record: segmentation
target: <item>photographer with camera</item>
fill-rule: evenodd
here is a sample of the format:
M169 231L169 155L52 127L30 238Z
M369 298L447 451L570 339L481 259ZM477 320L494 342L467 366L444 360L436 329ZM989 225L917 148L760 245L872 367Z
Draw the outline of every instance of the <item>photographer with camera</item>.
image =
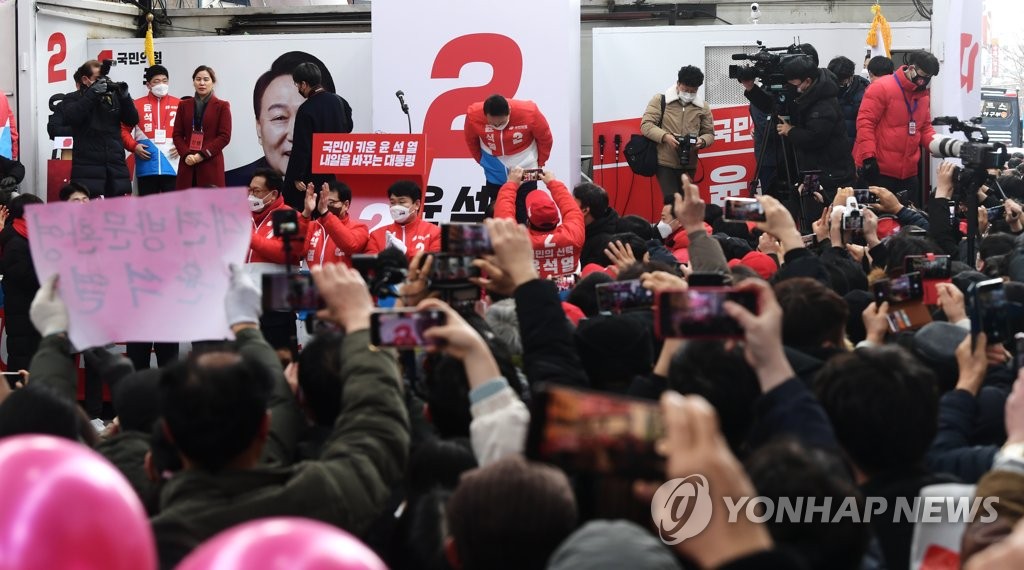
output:
M657 177L663 196L663 204L671 204L676 193L682 192L681 177L686 173L693 180L697 167L697 150L709 147L714 143L713 117L709 104L696 96L704 80L704 74L698 67L684 66L679 70L676 84L660 94L654 96L649 102L641 122L641 134L658 144L658 164Z
M79 91L66 94L60 106L64 124L70 127L75 143L72 161L71 179L89 188L91 194L112 197L131 194L131 182L125 159L125 149L121 139L121 124L127 125L130 129L139 123L139 116L126 84L112 82L108 76L112 60L99 61L91 60L86 62L75 72L81 79Z
M839 90L831 78L831 73L817 68L812 58L808 56L797 56L784 63L783 71L786 82L795 89L798 95L791 102L791 120L779 123L776 128L779 135L784 136L793 147L800 169L805 171L820 170L820 185L826 201L832 201L838 188L853 185L854 170L851 154L851 146L837 97ZM812 220L818 216L820 209L808 209L808 205L820 207L814 199L805 199L805 219Z
M906 193L906 198L921 206L921 186L917 171L922 146L928 146L935 134L931 121L929 83L939 72L939 62L935 56L925 51L917 51L910 56L910 64L901 67L890 76L875 81L865 93L857 119L857 136L854 148L854 158L859 168L862 180L867 184L884 187L897 194Z

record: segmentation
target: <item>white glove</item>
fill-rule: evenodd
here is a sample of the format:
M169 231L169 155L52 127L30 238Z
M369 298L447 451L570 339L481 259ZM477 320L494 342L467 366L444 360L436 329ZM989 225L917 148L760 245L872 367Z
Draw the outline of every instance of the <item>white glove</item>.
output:
M43 337L67 332L69 324L69 317L67 307L61 296L57 286L59 274L54 274L43 283L37 292L30 307L30 320Z
M258 324L262 311L261 294L259 289L255 284L247 271L237 264L230 264L231 282L225 298L225 308L229 326L245 323Z
M386 247L392 247L397 249L403 253L403 254L407 252L407 245L392 232L386 232Z

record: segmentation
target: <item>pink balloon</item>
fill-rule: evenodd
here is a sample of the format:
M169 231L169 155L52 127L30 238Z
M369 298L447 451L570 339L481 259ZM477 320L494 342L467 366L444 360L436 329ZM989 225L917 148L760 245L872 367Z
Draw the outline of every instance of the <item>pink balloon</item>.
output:
M251 521L223 531L206 542L193 552L178 566L176 570L250 570L258 568L262 570L387 570L386 566L373 551L347 532L321 522L300 518L280 517Z
M154 570L157 566L155 541L143 506L129 483L117 469L101 456L84 445L60 438L40 435L22 435L0 439L0 570L48 570L63 569L86 570Z

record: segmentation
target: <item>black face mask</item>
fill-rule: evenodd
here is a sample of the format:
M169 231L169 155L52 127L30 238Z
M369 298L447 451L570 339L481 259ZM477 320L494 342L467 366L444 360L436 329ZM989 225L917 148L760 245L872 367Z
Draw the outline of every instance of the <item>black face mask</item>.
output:
M912 68L910 71L913 76L909 79L915 86L915 91L923 91L928 88L931 78L919 75L916 70Z

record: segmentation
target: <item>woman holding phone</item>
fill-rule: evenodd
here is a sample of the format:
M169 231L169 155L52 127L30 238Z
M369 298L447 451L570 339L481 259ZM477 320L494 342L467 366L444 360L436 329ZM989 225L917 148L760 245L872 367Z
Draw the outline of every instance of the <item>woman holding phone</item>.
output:
M173 133L173 141L179 157L176 189L213 186L225 187L225 170L223 150L231 141L231 114L229 102L218 99L213 93L217 75L209 66L202 65L196 68L192 76L196 96L183 98L179 105Z

